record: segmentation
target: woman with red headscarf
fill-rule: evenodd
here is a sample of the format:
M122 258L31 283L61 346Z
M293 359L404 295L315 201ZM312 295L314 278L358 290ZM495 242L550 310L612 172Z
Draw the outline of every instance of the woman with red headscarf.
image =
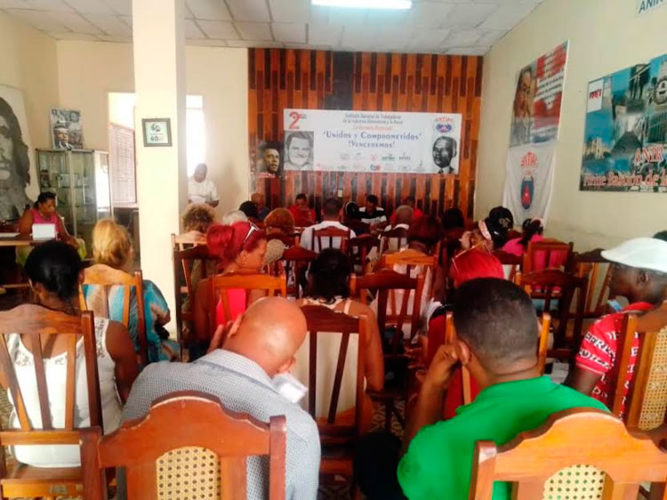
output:
M504 272L501 262L494 256L486 251L474 249L460 253L452 259L449 276L455 290L469 280L480 278L505 278ZM426 357L427 366L429 365L436 351L445 342L445 323L447 304L434 312L429 322L428 329L428 343ZM462 379L460 369L453 378L446 396L443 414L444 419L451 418L456 415L456 409L463 404ZM475 381L471 378L471 394L473 398L479 391Z
M235 273L246 274L260 273L262 268L267 246L267 238L265 232L259 229L249 222L244 221L228 225L214 224L208 230L206 236L209 252L220 259L219 269L223 275ZM230 312L230 317L226 317L221 302L216 306L216 325L209 325L210 291L209 278L200 281L197 285L193 310L194 314L194 338L189 347L191 360L205 354L214 330L219 325L234 320L243 313L248 305L245 290L239 289L227 290ZM250 303L263 295L259 290L256 295L250 294Z

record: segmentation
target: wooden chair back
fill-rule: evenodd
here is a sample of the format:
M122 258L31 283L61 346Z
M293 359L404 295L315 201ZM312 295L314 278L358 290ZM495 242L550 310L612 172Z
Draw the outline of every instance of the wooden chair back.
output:
M305 276L305 270L307 270L311 262L316 259L318 254L301 246L295 245L285 250L281 259L272 267L271 274L278 276L284 275L286 280L286 293L290 296L300 298L301 294L301 289L300 285Z
M426 280L426 275L429 269L431 273L429 287L430 285L430 296L424 299L432 298L435 291L433 284L435 273L438 263L438 254L429 255L412 249L407 249L402 251L383 255L380 261L380 267L382 267L394 269L395 266L405 266L405 274L412 277L414 269L421 269L420 274L424 275ZM439 251L440 247L438 242L437 250Z
M286 297L286 279L284 275L274 276L267 274L248 274L237 273L225 275L219 274L214 276L209 279L210 292L209 315L209 324L212 329L211 334L216 324L216 313L217 305L219 301L222 305L225 317L228 321L232 316L229 298L226 292L231 289L240 289L245 291L245 298L246 308L251 304L251 293L256 290L264 291L267 297L276 296Z
M492 253L500 261L503 266L509 266L510 270L507 279L515 284L517 281L517 274L522 272L523 257L508 253L501 250L497 250Z
M558 240L550 239L544 239L540 241L529 243L524 256L522 271L526 273L547 269L553 269L568 270L571 265L573 242L565 243Z
M181 251L195 246L202 245L206 245L206 240L205 235L194 235L190 233L186 233L177 235L175 233L171 233L172 250L179 250Z
M521 274L521 285L533 299L540 299L544 301L543 312L552 312L552 305L558 301L558 307L554 317L557 319L557 324L552 326L554 337L554 348L549 355L562 359L570 359L575 353L581 342L585 296L585 292L587 288L587 277L579 277L564 271L548 269ZM572 336L568 336L568 327L570 320L573 320ZM572 313L572 302L576 296L574 311Z
M181 249L174 247L173 254L173 268L175 288L175 301L177 332L179 344L181 344L181 354L183 351L183 343L187 341L188 333L186 325L190 324L194 320L193 311L193 306L195 301L196 285L193 279L193 271L196 263L199 263L199 269L201 274L200 279L204 279L208 277L208 273L207 268L210 263L216 263L220 260L215 256L211 255L207 245L203 244ZM184 303L186 298L190 306L188 311L183 310Z
M368 291L375 291L377 300L377 321L379 330L383 335L389 325L395 329L392 337L390 354L398 354L400 345L403 338L403 324L410 324L410 337L414 338L419 331L421 305L424 282L424 276L420 275L415 278L406 275L389 269L384 269L377 272L362 276L352 275L350 279L350 287L351 295L358 298L362 303L367 304ZM396 290L403 290L399 305L397 298ZM412 311L409 312L409 304L412 297Z
M584 318L597 318L603 315L606 309L605 304L609 297L609 292L611 280L611 266L609 262L602 257L600 249L581 254L575 253L573 257L574 270L578 277L588 277L588 284L584 309Z
M245 500L247 496L247 458L255 456L267 456L269 465L268 496L270 500L281 500L285 499L286 449L287 422L284 416L271 416L269 423L260 422L247 414L236 413L226 409L217 398L201 392L186 391L172 393L154 401L148 414L141 418L126 422L115 432L100 439L98 445L98 463L100 468L125 467L127 479L127 497L132 499L183 498L203 498L202 489L206 492L206 498L220 498L224 500ZM188 425L173 425L177 421Z
M298 236L293 236L287 235L281 232L274 232L267 235L267 240L271 240L276 239L280 240L288 249L298 244Z
M380 233L380 243L379 252L381 256L388 250L392 242L396 244L394 246L396 250L400 250L407 246L407 229L399 227Z
M348 229L341 229L334 227L328 227L321 229L312 231L311 251L319 253L326 248L338 248L344 253L346 253L348 248L348 244L351 237L351 231ZM335 238L340 238L338 241L340 245L334 245Z
M539 336L537 347L538 366L540 374L544 374L546 362L551 318L550 313L544 313L540 321ZM464 404L468 404L472 402L471 377L469 370L465 367L461 367L462 376L463 400ZM456 336L452 312L448 311L446 314L445 343L451 343L455 340ZM431 346L429 341L429 353L432 348L431 360L440 345Z
M614 415L622 415L628 429L647 431L663 425L667 420L667 325L661 325L652 331L638 332L638 318L634 315L628 315L625 319L623 332L617 339L618 353L610 375L610 398L611 408ZM626 376L632 357L633 350L636 348L635 335L639 335L639 347L634 365L632 380L626 390Z
M667 454L660 450L648 437L628 433L623 422L602 411L582 408L562 411L554 414L541 426L534 430L522 433L513 440L501 447L490 441L476 442L469 499L474 500L491 500L494 481L513 482L512 500L525 500L565 498L570 499L637 499L641 482L665 483L667 475Z
M367 265L367 261L369 254L373 248L378 248L380 243L376 236L369 234L365 234L349 239L348 252L349 256L351 259L355 269L359 269L363 272L365 272Z
M308 398L307 405L308 411L315 419L316 415L317 389L317 348L318 338L324 335L338 334L342 335L336 365L336 370L333 380L332 390L328 412L325 421L318 420L321 441L323 445L349 443L361 435L364 398L364 385L365 373L364 368L365 350L369 319L365 314L356 317L332 310L324 306L306 305L301 307L306 319L309 336L309 365ZM336 423L336 418L338 403L340 396L348 348L352 335L358 335L358 347L356 363L356 387L354 423L352 426Z
M121 322L126 328L130 328L131 307L135 306L137 322L136 326L139 349L139 357L142 365L146 365L148 361L148 345L146 333L146 323L142 271L136 271L132 274L103 265L97 264L85 269L83 281L79 288L81 310L92 310L97 316L113 319ZM123 287L122 319L110 318L109 307L109 292L113 286ZM95 291L101 294L102 300L89 303L84 293L83 286L96 286L100 289ZM134 302L132 296L136 297Z
M57 468L49 469L32 467L20 464L9 474L6 468L3 446L32 445L80 445L82 429L75 426L77 342L81 339L83 344L84 364L87 379L88 407L91 426L97 426L101 429L103 424L101 406L93 313L87 310L79 317L45 309L38 305L26 304L0 313L0 380L11 396L19 423L20 429L3 429L0 433L0 484L3 498L61 495L70 496L79 496L84 478L80 468ZM64 427L56 428L53 422L44 364L44 346L57 336L65 337L67 344ZM8 349L7 334L20 333L22 342L32 351L40 414L31 416ZM89 459L82 448L82 463ZM41 428L33 423L35 419L41 420Z

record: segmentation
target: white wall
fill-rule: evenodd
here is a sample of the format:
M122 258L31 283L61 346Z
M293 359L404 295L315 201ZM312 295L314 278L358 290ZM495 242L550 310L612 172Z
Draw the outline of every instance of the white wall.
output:
M209 174L218 187L221 200L218 210L218 215L235 208L248 197L249 162L247 124L247 50L239 49L208 47L186 47L186 93L203 96L207 132L206 145ZM134 92L132 45L98 42L59 41L57 45L60 100L62 106L81 109L86 147L108 150L108 92Z
M592 80L637 63L641 63L667 52L665 29L667 25L667 7L639 17L635 16L636 0L547 0L492 48L485 58L476 194L476 217L482 217L492 207L501 203L505 174L505 164L509 143L509 130L516 74L519 69L565 40L570 41L560 125L560 138L557 150L553 198L547 226L548 235L575 242L575 247L584 250L595 247L612 245L631 237L651 235L659 230L667 229L667 194L579 192L579 179L583 144L587 83Z

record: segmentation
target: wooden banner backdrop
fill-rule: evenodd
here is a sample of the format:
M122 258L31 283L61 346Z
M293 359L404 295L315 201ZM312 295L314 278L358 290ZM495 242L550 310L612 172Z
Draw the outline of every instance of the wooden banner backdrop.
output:
M480 113L483 57L465 56L296 50L288 49L251 49L249 53L249 137L251 172L253 176L258 146L264 141L283 141L283 108L290 108L461 113L463 119L459 175L320 172L285 172L283 178L257 179L257 190L265 194L267 203L271 207L290 205L299 192L308 194L312 205L318 208L322 200L329 197L337 197L362 203L366 193L373 193L379 196L386 210L390 212L408 195L416 196L417 206L427 213L440 214L447 208L459 207L468 219L472 218Z

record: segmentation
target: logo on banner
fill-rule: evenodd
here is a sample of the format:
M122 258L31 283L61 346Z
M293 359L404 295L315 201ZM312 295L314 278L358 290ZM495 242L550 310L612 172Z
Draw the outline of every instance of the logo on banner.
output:
M290 122L288 128L290 130L298 130L301 128L298 124L299 121L306 118L306 114L304 113L300 113L296 111L293 111L289 113Z
M451 132L454 130L455 124L453 119L449 117L440 117L435 120L434 129L437 132L443 134Z
M538 165L538 159L536 154L529 150L521 159L521 166L523 173L521 185L521 204L523 208L527 210L531 207L534 197L534 183L533 172Z

